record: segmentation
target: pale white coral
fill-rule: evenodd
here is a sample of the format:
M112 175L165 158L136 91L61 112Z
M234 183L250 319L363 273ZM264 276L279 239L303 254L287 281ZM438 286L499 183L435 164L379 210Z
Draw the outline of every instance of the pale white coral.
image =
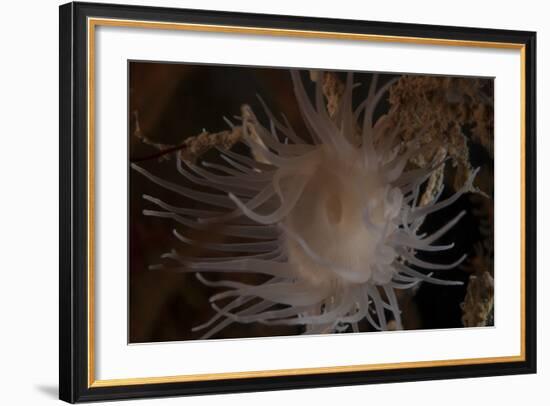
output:
M425 168L405 170L406 165L419 148L414 142L404 145L397 140L398 129L374 123L375 109L391 84L387 83L377 90L377 75L374 75L366 98L356 109L352 107L353 75L348 73L340 104L334 114L328 114L320 80L316 83L314 104L310 101L299 72L291 72L295 94L305 123L310 130L309 138L297 134L285 119L279 120L264 106L270 121L266 129L250 111L241 117L244 143L252 150L248 157L230 150L219 150L225 165L203 162L199 165L177 159L177 169L187 180L212 189L217 193L199 191L166 181L135 165L134 169L154 182L187 198L223 209L219 210L193 209L173 206L151 196L143 196L161 210L145 210L144 214L171 219L189 228L202 229L212 223L223 222L222 234L247 238L248 242L198 243L174 229L174 235L185 244L200 244L210 249L237 254L219 258L185 258L172 251L162 257L178 262L181 271L194 272L205 285L228 289L211 297L210 301L217 313L215 317L195 330L206 330L205 339L234 322L305 326L305 333L344 331L349 328L358 331L358 322L364 319L377 329L388 330L388 315L397 329L403 328L395 290L413 287L423 281L446 285L459 283L436 279L415 269L440 270L455 268L465 257L450 264L432 264L417 258L416 251L445 251L453 246L433 244L459 221L464 212L449 221L444 227L430 235L419 234L419 229L428 215L450 205L471 188L476 171L461 189L449 198L439 201L439 196L424 205L419 205L420 189L442 162L435 162ZM231 280L211 281L203 275L210 272L265 274L271 278L264 283L255 285Z

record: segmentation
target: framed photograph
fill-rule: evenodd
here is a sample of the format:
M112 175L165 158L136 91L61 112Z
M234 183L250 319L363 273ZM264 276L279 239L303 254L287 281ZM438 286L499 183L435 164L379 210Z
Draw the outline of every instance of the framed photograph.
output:
M531 32L82 3L68 3L60 8L60 398L68 402L300 388L530 373L536 372L536 295L535 32Z

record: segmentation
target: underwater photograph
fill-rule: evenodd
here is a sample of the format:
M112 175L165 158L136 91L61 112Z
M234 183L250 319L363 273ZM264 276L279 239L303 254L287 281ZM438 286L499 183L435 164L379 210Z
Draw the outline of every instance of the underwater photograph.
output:
M494 325L494 219L494 78L382 72L336 71L302 68L281 68L128 61L128 203L129 266L128 343L138 343L326 334L373 333L382 331L486 327Z

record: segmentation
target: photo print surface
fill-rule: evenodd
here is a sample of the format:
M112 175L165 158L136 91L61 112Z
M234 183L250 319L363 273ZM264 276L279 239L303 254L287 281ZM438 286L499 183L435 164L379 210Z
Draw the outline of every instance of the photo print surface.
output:
M129 270L129 343L321 334L373 333L380 331L493 326L493 79L376 72L355 72L129 61Z

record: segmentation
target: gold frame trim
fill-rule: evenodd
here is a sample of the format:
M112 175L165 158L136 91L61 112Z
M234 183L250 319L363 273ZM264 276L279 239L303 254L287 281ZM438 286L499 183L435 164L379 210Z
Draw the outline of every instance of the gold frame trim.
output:
M525 167L526 161L525 152L526 132L525 111L526 95L525 80L526 49L525 44L428 38L316 31L220 25L175 23L99 18L89 18L87 24L88 61L87 65L88 99L88 265L87 281L88 289L88 387L92 388L135 385L250 378L288 376L350 372L389 370L399 368L414 368L519 362L526 361L525 286ZM405 43L423 45L469 47L520 50L521 99L520 103L521 171L521 218L520 321L521 349L519 355L511 356L393 363L271 370L215 373L153 377L95 380L95 339L94 330L95 322L94 309L95 305L94 250L94 228L95 152L94 148L95 124L95 29L98 26L124 27L203 32L210 32L252 35L365 41L391 43Z

